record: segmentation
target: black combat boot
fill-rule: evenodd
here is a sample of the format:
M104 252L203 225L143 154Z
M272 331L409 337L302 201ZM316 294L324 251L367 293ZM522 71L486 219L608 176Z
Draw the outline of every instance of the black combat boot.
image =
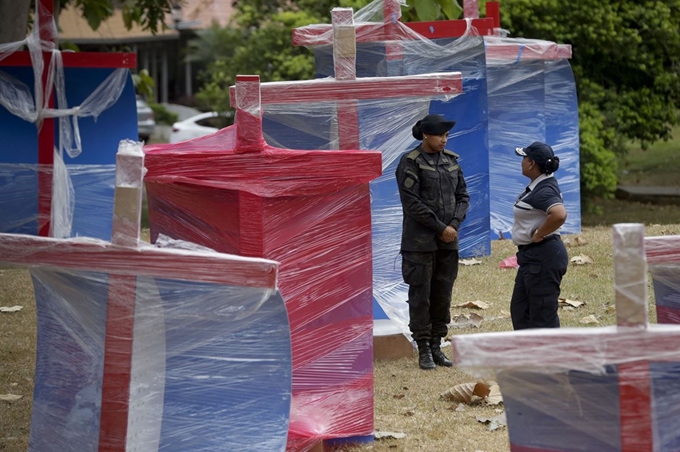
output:
M441 366L448 367L452 367L453 365L452 361L448 359L441 349L441 338L435 338L431 345L431 352L433 361L436 365Z
M419 361L419 365L421 369L426 370L435 369L436 367L431 351L430 347L429 342L425 341L420 341L416 344L418 345Z

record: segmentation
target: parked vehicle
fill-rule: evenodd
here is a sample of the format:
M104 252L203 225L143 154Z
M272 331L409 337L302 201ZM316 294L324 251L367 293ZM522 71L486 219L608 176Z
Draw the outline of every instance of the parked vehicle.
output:
M141 96L137 96L136 100L138 121L138 130L139 140L147 142L155 130L156 124L153 111Z
M208 112L193 116L182 121L177 122L173 124L172 131L168 142L173 143L189 140L203 136L212 134L229 125L233 122L233 112L228 112L222 115L216 112Z

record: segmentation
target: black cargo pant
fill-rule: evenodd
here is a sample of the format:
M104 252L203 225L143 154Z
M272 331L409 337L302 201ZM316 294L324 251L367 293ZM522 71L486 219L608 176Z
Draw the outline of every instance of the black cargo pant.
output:
M558 302L562 277L566 273L568 264L568 253L560 237L556 235L552 235L545 238L542 242L519 247L517 254L517 260L519 267L516 277L510 307L512 321L514 330L533 328L556 328L560 326L558 314Z
M409 305L409 327L415 342L431 341L446 337L450 320L450 310L453 286L458 274L458 259L459 255L457 250L439 250L431 252L402 252L402 272L405 283L409 285L408 301Z

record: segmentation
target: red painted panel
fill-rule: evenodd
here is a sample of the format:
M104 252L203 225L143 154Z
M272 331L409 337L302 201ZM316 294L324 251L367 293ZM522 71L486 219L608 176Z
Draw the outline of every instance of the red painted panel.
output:
M134 53L117 53L95 52L62 52L63 67L91 68L136 68L137 64L137 55ZM4 59L0 61L0 66L31 66L30 52L15 52Z

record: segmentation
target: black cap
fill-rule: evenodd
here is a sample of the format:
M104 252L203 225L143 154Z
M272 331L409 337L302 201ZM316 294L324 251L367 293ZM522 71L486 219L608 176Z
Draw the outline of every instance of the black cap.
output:
M515 153L520 156L525 157L525 156L536 162L541 168L545 168L547 163L552 159L556 159L552 148L547 144L540 142L534 142L525 148L519 147L515 148Z
M435 135L440 135L445 133L449 131L455 125L456 121L447 121L443 116L435 114L429 114L424 118L416 123L416 124L424 134Z

